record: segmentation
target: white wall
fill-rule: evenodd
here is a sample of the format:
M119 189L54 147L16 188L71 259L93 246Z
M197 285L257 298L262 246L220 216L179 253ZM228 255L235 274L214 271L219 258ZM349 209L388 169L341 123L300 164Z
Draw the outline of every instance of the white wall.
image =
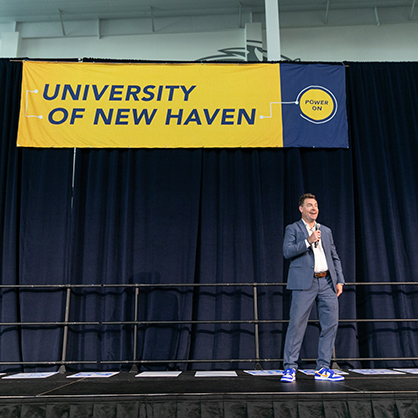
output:
M158 60L179 61L192 61L215 54L222 48L235 47L245 48L245 34L243 29L239 29L222 32L198 33L160 35L162 34L121 36L92 37L68 37L39 39L22 39L19 51L21 57L38 58L80 58L85 57L119 59Z
M245 47L245 27L220 31L216 27L214 31L181 33L152 33L132 35L86 36L27 37L22 36L15 56L33 58L72 58L91 57L96 58L183 61L192 61L218 54L220 49L231 48L233 53ZM418 61L418 22L410 22L402 24L351 26L325 26L317 28L280 29L281 54L294 60L298 58L304 61ZM1 50L10 51L4 41L7 37L2 37L0 44ZM11 56L0 53L4 57Z
M337 62L344 61L418 61L418 23L411 23L375 26L326 27L310 29L285 29L281 31L281 53L293 59L299 58L303 61L333 61Z

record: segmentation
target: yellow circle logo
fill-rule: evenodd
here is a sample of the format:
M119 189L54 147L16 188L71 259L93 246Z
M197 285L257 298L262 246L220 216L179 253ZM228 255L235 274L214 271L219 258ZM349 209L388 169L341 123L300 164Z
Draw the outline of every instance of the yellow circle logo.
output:
M314 123L323 123L329 121L336 114L337 103L333 93L323 87L317 86L310 86L301 92L298 98L300 109L303 114L302 117Z

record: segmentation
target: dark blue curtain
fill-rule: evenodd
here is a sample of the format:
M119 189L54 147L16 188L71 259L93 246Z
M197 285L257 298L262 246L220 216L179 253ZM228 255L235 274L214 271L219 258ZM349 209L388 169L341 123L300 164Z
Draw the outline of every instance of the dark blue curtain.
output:
M285 225L299 219L298 198L306 190L317 195L320 207L320 222L332 228L347 282L378 282L418 281L418 246L415 236L417 197L418 63L347 63L347 88L350 149L274 149L76 150L59 150L21 149L15 147L20 95L21 64L0 60L1 157L0 162L1 284L74 284L95 286L74 288L71 294L70 321L90 321L90 325L69 326L67 361L90 361L97 364L71 366L78 370L119 367L119 360L133 359L134 288L116 285L143 283L157 284L163 287L140 288L137 319L144 321L253 320L253 288L238 283L269 283L257 289L259 320L288 319L289 295L282 284L286 281L287 267L282 255L282 242ZM253 323L210 324L176 323L163 325L145 324L139 326L137 358L147 360L172 360L168 368L236 368L253 367L249 362L225 363L216 360L254 358L255 352ZM414 357L418 343L417 328L411 321L366 323L341 322L336 343L336 357ZM418 286L385 286L347 285L340 299L340 319L416 318ZM4 326L0 330L0 361L60 361L62 352L63 326ZM64 318L65 290L1 288L0 322L60 321ZM282 358L286 324L260 324L260 357L271 359ZM317 325L309 325L301 354L303 358L316 358ZM361 362L362 366L412 366L416 361L400 362ZM175 360L211 359L214 363L183 365ZM232 286L192 287L196 284L236 283ZM280 368L278 362L265 362L263 368ZM104 325L102 322L125 321L125 325ZM173 289L169 283L191 284ZM359 365L354 361L344 361L340 365Z
M418 63L379 63L359 64L351 63L348 70L349 114L352 158L354 165L356 268L356 279L360 282L381 282L418 281L418 243L414 236L418 222L416 211L418 200ZM418 327L412 322L360 323L358 337L361 357L369 357L371 352L378 357L416 357L418 346ZM389 286L362 286L357 289L357 314L359 318L418 318L418 286Z
M199 219L201 176L200 171L202 152L193 150L77 150L73 219L73 245L71 275L72 282L82 284L193 283L196 270L197 252L197 235ZM74 360L82 358L109 361L133 358L132 325L94 327L73 329L74 335L70 337L69 356ZM77 291L71 319L78 321L134 321L133 288L121 288L86 289ZM142 321L167 320L171 321L190 320L192 316L193 302L193 289L182 287L176 289L162 288L140 289L138 319ZM191 328L190 324L167 326L140 326L138 338L138 359L186 359L189 354Z
M1 279L1 284L14 285L19 284L19 231L20 227L19 218L19 199L21 178L18 169L20 165L20 156L16 150L15 144L16 140L21 76L21 69L19 65L14 65L7 61L0 59L0 113L1 117L0 170L0 211L1 233L0 249L1 259L0 265ZM0 359L12 361L19 361L21 357L21 345L20 334L17 327L0 327L0 337L2 341L0 345ZM20 320L19 305L19 295L16 290L1 288L0 317L1 322L12 323ZM4 339L8 343L3 343Z
M20 149L16 148L17 125L20 100L21 64L0 59L0 113L2 117L1 134L1 160L0 171L1 191L0 217L2 224L1 247L1 285L63 284L68 282L69 253L70 211L72 163L72 150L56 150ZM0 355L1 361L31 362L59 360L62 347L62 327L52 325L47 327L34 326L30 327L5 326L1 327ZM64 300L62 292L50 289L29 290L20 288L1 288L0 320L7 323L24 322L58 322L63 320Z

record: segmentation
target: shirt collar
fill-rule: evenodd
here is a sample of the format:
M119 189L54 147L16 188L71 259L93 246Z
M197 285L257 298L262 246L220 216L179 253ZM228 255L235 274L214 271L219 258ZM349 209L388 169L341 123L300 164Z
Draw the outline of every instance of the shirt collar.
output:
M301 219L306 227L308 229L312 231L314 230L317 223L316 224L316 220L314 225L311 229L309 226L304 220L302 217Z

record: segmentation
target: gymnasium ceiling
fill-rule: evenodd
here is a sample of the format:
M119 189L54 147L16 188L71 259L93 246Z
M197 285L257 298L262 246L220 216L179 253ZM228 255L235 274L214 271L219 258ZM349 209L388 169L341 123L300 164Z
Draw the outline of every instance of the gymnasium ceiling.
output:
M265 5L265 0L0 0L0 23L14 23L65 21L147 18L157 19L161 17L238 15L237 22L241 16L250 16L253 20L263 21ZM378 1L364 0L279 0L280 25L284 28L331 26L375 25L409 23L418 20L418 6L415 11L415 0L382 0Z

